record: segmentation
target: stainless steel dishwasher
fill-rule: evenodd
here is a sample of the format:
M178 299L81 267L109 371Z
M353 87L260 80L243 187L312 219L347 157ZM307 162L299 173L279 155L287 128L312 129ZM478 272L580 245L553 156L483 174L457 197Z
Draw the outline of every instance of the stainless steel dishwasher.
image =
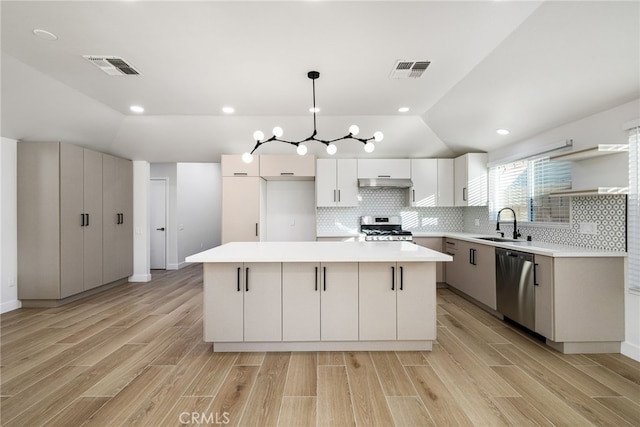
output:
M501 248L496 248L496 283L497 311L506 317L522 325L531 330L535 329L535 262L533 254Z

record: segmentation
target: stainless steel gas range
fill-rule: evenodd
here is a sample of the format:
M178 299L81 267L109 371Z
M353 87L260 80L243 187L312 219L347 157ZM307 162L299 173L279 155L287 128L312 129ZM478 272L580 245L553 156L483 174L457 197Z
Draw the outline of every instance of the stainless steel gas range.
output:
M365 241L404 241L413 242L412 232L403 230L400 216L361 216L360 221L360 230L365 236Z

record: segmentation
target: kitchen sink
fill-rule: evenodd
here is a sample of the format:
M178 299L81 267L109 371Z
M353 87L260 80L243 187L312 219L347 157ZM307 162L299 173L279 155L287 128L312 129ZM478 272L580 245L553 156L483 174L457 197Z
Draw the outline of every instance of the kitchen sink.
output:
M496 242L517 242L517 240L505 238L497 237L475 237L478 239Z

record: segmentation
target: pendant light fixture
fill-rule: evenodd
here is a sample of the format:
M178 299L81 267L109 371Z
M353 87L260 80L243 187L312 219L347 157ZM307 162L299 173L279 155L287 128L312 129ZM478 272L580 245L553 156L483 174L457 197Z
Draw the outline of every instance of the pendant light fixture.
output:
M316 117L317 110L316 106L315 87L315 80L319 78L320 74L318 71L311 71L306 75L312 80L313 102L313 107L311 110L313 113L313 133L308 137L299 141L288 141L281 138L284 133L283 129L278 126L274 127L272 131L273 135L267 139L262 131L258 130L254 132L253 137L256 143L252 151L244 153L242 156L243 162L250 163L253 161L253 153L262 145L272 141L277 141L289 144L295 146L298 154L304 156L307 152L307 147L305 143L311 141L316 141L325 145L327 153L333 156L337 151L337 146L333 143L343 140L351 139L359 141L363 143L365 152L370 153L374 151L375 147L373 141L377 142L382 141L384 136L382 132L378 131L370 138L361 138L357 137L360 128L356 125L351 125L348 130L348 134L342 137L330 140L325 140L317 138Z

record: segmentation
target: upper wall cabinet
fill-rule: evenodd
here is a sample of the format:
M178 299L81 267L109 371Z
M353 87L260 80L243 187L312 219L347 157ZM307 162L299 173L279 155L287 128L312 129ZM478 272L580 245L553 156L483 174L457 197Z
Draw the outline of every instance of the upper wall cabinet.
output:
M411 163L410 159L357 159L357 170L358 168L357 178L390 178L411 179Z
M261 155L259 160L260 166L260 176L268 180L290 179L305 180L313 180L315 177L315 156L309 155L302 156L295 154L293 155Z
M317 159L317 166L316 189L316 206L321 207L349 207L358 206L357 167L356 159Z
M455 189L455 206L486 206L488 203L488 186L487 161L487 153L469 153L456 158L454 163L455 177L454 181Z
M221 166L222 176L259 176L259 169L260 163L259 158L262 156L254 156L253 162L249 163L244 162L241 155L221 155Z
M454 159L411 159L411 179L413 183L410 196L411 206L418 207L454 206Z

